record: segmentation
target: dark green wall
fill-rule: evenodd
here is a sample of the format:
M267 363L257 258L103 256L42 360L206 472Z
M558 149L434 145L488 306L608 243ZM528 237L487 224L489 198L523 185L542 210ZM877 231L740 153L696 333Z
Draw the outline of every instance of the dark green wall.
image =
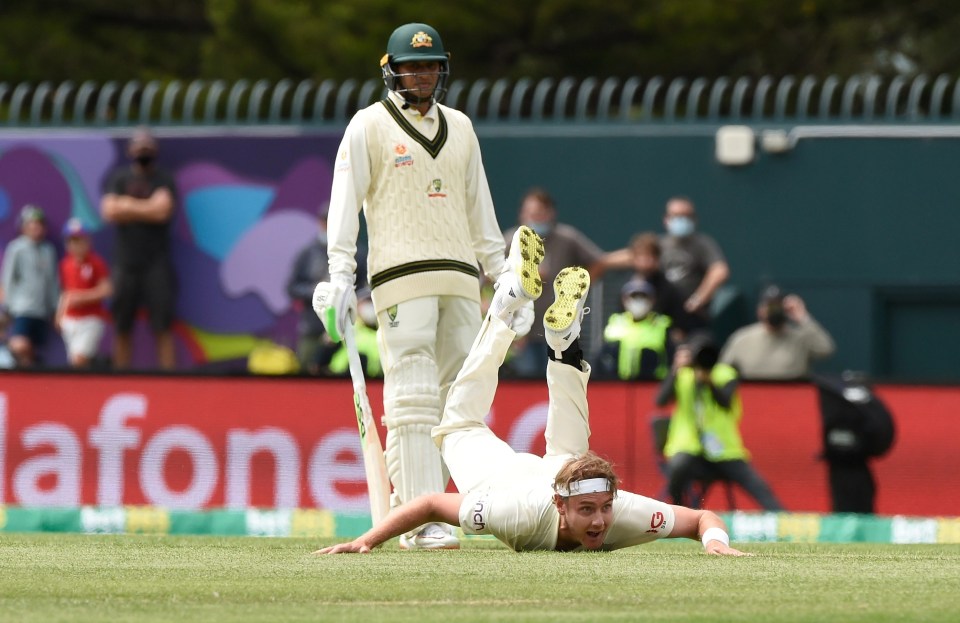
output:
M660 230L663 205L672 194L689 195L697 205L702 230L714 236L726 252L732 271L731 283L743 295L736 308L737 325L751 320L758 290L770 279L801 295L838 342L838 353L817 370L863 369L880 378L960 382L960 245L956 244L960 229L960 138L803 138L785 154L758 153L754 163L737 168L719 164L715 157L715 126L677 125L671 126L478 126L487 171L502 226L514 224L519 198L530 185L544 185L555 195L562 220L577 226L606 250L622 247L638 230Z

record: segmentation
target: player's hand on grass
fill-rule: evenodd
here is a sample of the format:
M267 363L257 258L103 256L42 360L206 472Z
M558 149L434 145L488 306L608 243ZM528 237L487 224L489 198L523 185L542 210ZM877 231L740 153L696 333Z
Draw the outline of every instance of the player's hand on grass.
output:
M340 554L345 553L358 553L363 554L370 553L371 549L366 543L358 540L348 542L326 547L313 552L314 555Z
M708 555L723 556L754 556L754 553L743 552L729 546L718 540L712 540L708 542L705 550Z

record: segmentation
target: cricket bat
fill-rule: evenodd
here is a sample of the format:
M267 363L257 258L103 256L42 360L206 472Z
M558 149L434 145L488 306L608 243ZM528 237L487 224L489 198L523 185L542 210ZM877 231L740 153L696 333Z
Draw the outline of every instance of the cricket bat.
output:
M353 324L347 324L343 336L347 351L350 371L354 392L354 405L359 432L371 510L372 525L376 526L385 518L390 508L390 484L387 472L384 453L373 414L366 391L366 384L362 365L356 345Z

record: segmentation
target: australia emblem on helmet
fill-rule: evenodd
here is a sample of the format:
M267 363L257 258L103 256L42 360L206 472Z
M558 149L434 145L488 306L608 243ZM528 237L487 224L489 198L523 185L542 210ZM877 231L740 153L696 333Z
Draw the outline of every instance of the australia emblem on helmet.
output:
M415 48L426 47L433 47L433 40L430 35L423 31L418 31L412 38L411 43L411 47Z

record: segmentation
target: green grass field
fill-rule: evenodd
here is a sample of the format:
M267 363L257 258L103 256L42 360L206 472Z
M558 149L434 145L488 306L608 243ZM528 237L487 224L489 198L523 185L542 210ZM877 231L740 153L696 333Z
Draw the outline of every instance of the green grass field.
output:
M314 557L309 553L321 543L303 539L117 536L91 536L68 534L2 534L0 542L0 622L93 621L216 621L353 621L372 623L383 621L451 622L468 621L820 621L960 621L960 545L796 544L742 544L740 548L758 554L751 558L717 558L705 556L697 542L666 542L609 553L512 553L494 542L470 541L460 552L400 552L392 542L372 554Z

